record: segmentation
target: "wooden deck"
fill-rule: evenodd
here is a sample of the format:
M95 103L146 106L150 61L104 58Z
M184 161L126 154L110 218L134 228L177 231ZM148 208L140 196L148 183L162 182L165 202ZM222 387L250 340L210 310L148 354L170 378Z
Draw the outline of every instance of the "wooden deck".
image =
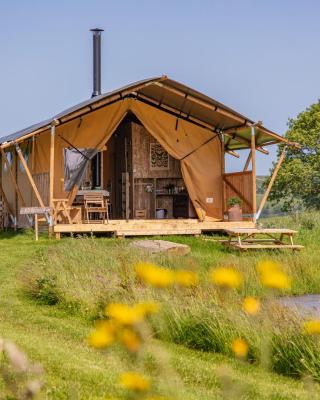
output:
M255 224L251 221L232 222L224 221L204 221L202 222L196 219L165 219L163 220L109 220L109 222L101 223L63 224L58 224L54 226L54 232L57 238L59 238L61 234L74 233L111 233L118 237L135 236L177 235L199 235L203 232L208 231L219 231L236 228L254 228Z

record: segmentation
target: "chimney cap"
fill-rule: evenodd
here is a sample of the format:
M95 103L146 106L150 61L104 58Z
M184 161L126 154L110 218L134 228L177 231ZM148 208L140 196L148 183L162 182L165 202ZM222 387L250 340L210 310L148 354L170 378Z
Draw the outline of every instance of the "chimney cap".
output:
M90 31L95 32L102 32L105 30L101 28L93 28L91 29L90 30Z

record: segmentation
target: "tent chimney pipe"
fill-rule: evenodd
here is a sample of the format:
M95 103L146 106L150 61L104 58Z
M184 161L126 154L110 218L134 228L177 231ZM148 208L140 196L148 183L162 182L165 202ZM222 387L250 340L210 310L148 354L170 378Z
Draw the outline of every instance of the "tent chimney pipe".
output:
M92 98L101 94L101 34L104 30L99 28L95 28L90 30L93 34L93 89Z

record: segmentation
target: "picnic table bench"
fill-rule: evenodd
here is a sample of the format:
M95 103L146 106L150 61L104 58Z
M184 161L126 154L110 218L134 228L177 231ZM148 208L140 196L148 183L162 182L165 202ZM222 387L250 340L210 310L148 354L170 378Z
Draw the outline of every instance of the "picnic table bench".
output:
M241 251L245 251L249 249L284 249L301 250L305 246L293 244L293 236L298 232L290 229L272 228L235 228L233 229L223 229L229 236L228 240L222 240L221 242L228 247L238 249Z

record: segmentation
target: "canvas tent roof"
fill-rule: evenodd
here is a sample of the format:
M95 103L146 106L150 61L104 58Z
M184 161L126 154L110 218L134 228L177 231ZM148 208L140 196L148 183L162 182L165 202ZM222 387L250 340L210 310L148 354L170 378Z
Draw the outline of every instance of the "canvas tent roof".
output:
M15 141L20 141L47 130L51 123L61 124L117 101L130 97L158 108L177 116L177 120L184 119L218 133L224 133L226 148L232 150L250 147L251 127L254 121L213 99L180 83L170 79L166 75L140 81L123 87L114 91L97 96L67 109L51 118L4 137L0 138L1 147L6 147ZM256 124L256 146L263 146L288 141L284 138L258 124Z

